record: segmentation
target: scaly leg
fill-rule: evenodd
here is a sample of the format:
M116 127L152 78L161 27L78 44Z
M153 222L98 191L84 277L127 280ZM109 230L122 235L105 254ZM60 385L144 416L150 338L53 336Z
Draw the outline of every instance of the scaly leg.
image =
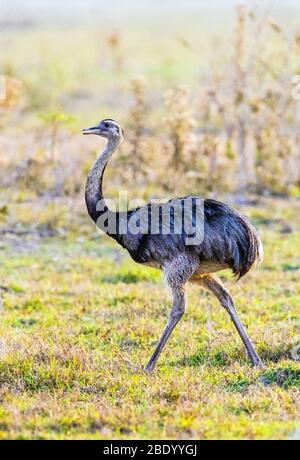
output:
M173 303L169 319L155 350L150 359L145 369L147 371L152 371L160 354L164 347L173 330L183 315L185 310L185 295L184 286L186 282L191 276L198 266L198 262L197 258L193 259L193 257L185 255L182 255L164 266L164 270L167 282L172 294Z
M169 319L167 324L157 345L155 350L150 359L145 369L147 371L152 371L160 354L164 347L173 330L183 315L185 310L185 295L182 288L179 290L173 292L173 304Z
M244 344L247 351L249 357L251 361L254 366L262 365L262 363L252 344L250 339L243 325L240 320L238 315L235 309L233 301L230 295L221 282L217 277L212 275L209 275L201 278L201 284L213 293L218 299L220 303L226 310L229 314Z

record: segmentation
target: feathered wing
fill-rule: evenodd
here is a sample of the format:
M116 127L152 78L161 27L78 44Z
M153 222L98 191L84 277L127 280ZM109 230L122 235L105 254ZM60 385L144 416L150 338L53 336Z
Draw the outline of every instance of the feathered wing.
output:
M174 232L174 218L176 210L181 209L185 201L198 198L189 196L178 198L167 203L150 206L150 204L134 210L129 211L126 219L132 219L140 225L141 232L133 235L130 231L122 237L121 245L127 248L132 258L137 262L158 266L163 266L164 262L168 261L185 252L199 255L199 265L209 262L224 268L231 268L237 280L245 275L250 269L262 259L263 253L262 245L258 234L256 230L245 217L230 207L220 202L211 199L201 200L204 206L204 210L202 218L204 222L200 222L199 225L205 224L199 233L203 232L203 238L198 245L187 245L187 235L184 230L180 233ZM162 219L163 212L157 214L157 208L171 208L176 209L170 214L171 226L171 231L167 231L170 224ZM154 234L150 224L158 218L158 232Z

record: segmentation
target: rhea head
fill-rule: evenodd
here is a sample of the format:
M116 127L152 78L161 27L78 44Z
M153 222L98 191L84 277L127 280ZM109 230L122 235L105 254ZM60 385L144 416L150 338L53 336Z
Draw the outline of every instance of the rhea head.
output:
M122 129L119 124L115 121L111 119L104 119L95 126L90 128L86 128L81 131L85 135L92 134L100 136L119 144L123 141L124 133Z

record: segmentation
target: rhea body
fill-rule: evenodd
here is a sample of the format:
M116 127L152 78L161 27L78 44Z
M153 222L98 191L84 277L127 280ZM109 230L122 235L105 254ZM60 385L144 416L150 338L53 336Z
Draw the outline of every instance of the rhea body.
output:
M184 231L180 234L172 232L165 234L161 231L155 234L148 232L121 232L121 227L125 221L149 212L149 205L131 210L126 213L112 211L106 205L102 189L104 171L110 158L123 140L123 130L114 120L106 119L94 127L82 130L83 134L93 134L106 138L106 146L97 158L88 175L86 184L85 197L88 212L93 221L124 248L128 250L129 254L135 262L144 264L162 269L172 295L172 306L169 318L156 347L145 369L147 371L152 371L159 356L174 328L185 312L186 300L185 288L188 282L196 283L212 292L229 314L243 342L252 365L260 365L261 362L236 311L232 298L215 274L219 271L227 268L232 270L237 279L242 277L256 264L262 259L263 251L261 241L257 232L247 219L235 210L220 202L209 199L202 200L203 206L203 237L199 244L187 245L187 236ZM168 204L172 204L176 208L181 207L187 201L197 197L186 196L172 200ZM110 231L104 224L108 216L113 217L116 224L114 231ZM105 215L105 220L100 219Z

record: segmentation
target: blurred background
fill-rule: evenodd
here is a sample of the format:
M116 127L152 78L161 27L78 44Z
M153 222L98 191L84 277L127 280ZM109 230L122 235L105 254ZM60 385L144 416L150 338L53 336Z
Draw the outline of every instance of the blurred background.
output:
M42 1L0 0L0 73L5 80L6 94L0 101L0 180L3 224L43 227L54 232L69 211L84 214L83 189L88 169L102 143L97 139L83 139L79 130L106 117L115 119L121 123L126 133L126 141L113 159L106 176L106 195L114 196L118 190L128 190L133 197L166 196L177 193L195 193L213 197L225 195L231 200L247 201L249 194L264 197L296 198L300 196L299 103L292 96L292 77L300 72L300 31L297 21L300 8L298 1L248 1L240 5L233 1L168 1L158 2L130 0L98 1ZM28 222L22 212L13 218L16 203L30 203ZM32 214L38 208L38 223Z
M300 161L299 140L300 98L300 33L298 0L247 1L195 0L38 0L0 0L0 439L266 439L299 438L300 388L299 353L299 307ZM85 208L84 195L85 178L104 141L96 136L82 137L81 130L107 117L120 122L127 136L104 173L104 196L118 198L118 191L128 191L130 198L169 198L190 193L222 200L247 215L260 232L265 252L263 264L238 283L230 283L231 273L221 273L221 279L229 286L246 327L267 369L252 371L230 319L209 294L189 286L189 310L169 343L153 377L140 372L166 320L171 305L159 271L136 264L111 238L99 235Z

